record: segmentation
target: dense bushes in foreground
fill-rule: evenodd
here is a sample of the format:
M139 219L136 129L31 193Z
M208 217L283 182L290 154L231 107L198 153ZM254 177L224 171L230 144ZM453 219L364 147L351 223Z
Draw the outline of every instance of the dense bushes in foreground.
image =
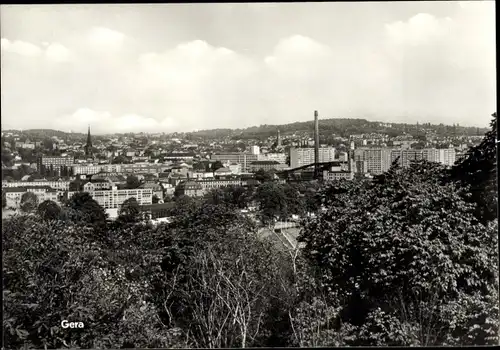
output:
M419 162L406 169L396 167L373 181L338 182L324 185L311 203L321 200L327 211L304 221L299 240L306 245L300 250L281 247L260 236L261 226L239 213L241 192L233 196L222 193L208 197L204 203L185 201L177 208L174 223L156 226L127 219L137 214L132 203L113 224L107 223L104 212L84 193L73 198L62 208L43 201L35 214L15 216L3 221L3 251L4 341L7 348L233 347L399 345L482 345L498 343L498 289L497 220L487 205L497 199L492 193L494 168L484 165L494 162L489 134L459 167L469 175L460 177L434 164ZM279 190L265 183L260 187L262 218L265 223L279 212L297 210L295 192L284 193L274 209L269 193ZM62 329L61 320L84 323L84 329Z

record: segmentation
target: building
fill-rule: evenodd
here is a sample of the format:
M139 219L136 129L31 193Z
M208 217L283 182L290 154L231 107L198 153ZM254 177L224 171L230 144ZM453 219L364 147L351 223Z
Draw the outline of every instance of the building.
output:
M70 181L60 179L56 181L39 180L33 181L6 181L2 182L2 187L6 188L21 187L34 187L47 186L53 189L60 191L68 191L69 187Z
M314 148L299 148L291 147L290 150L290 167L295 168L300 167L305 165L314 164L315 160ZM335 160L335 148L329 147L319 148L318 157L318 161L321 163L326 162L330 162Z
M252 172L256 172L262 169L265 171L278 170L283 170L283 169L288 166L286 164L282 164L276 161L266 160L262 161L255 161L250 164L250 171Z
M227 167L223 167L214 171L214 176L228 176L232 175L232 170Z
M139 205L145 205L152 204L152 190L148 188L144 189L118 189L114 185L111 190L96 190L88 192L95 201L106 210L110 218L116 218L123 202L131 198L135 198ZM76 192L68 192L69 198Z
M167 203L162 203L147 205L140 206L140 211L152 220L160 218L165 218L169 217L171 212L175 208L176 204L175 202L169 202Z
M37 160L37 168L40 173L44 172L51 168L52 168L60 175L62 167L71 167L74 163L74 157L68 156L39 156Z
M251 146L251 154L254 155L258 155L260 154L260 150L259 146L253 145L255 146Z
M250 163L258 160L258 154L242 153L223 153L219 154L211 154L211 160L215 161L219 161L223 163L236 163L241 164L242 168L242 172L247 173L250 167Z
M366 168L367 172L376 175L381 174L387 171L390 167L392 163L391 158L391 149L387 148L358 148L354 150L354 162L362 161L366 161Z
M102 172L102 165L94 164L75 164L71 166L72 172L73 175L77 175L81 174L88 175L98 174L98 173Z
M286 164L286 154L284 153L266 153L268 154L263 154L259 155L258 160L259 161L275 161L281 164Z
M368 173L368 162L364 160L356 160L358 161L354 161L355 167L355 173L361 174L365 174Z
M431 162L436 162L442 164L446 166L451 166L455 163L456 159L456 152L454 148L442 149L428 148L426 149L417 150L415 149L393 149L391 153L391 160L394 161L399 157L398 163L403 167L409 167L412 161L423 160Z
M34 193L38 199L38 203L41 203L46 200L50 200L55 202L59 202L60 192L48 186L37 186L35 187L14 187L4 188L3 191L5 193L6 201L6 207L9 208L18 209L21 203L21 199L24 194L30 192Z
M340 152L339 155L339 161L343 162L347 162L348 160L348 153L346 152Z
M410 149L393 149L391 152L391 163L398 159L398 164L402 167L409 167L412 162L423 159L423 152L422 150Z
M154 197L155 196L160 199L162 200L164 197L164 190L162 185L161 184L153 183L145 183L139 186L140 189L144 189L148 188L152 190L153 196Z
M439 162L444 165L447 166L452 166L455 164L456 160L456 152L454 148L450 148L446 149L439 149Z
M347 161L340 161L335 164L331 166L328 170L323 171L323 179L327 181L340 180L342 179L351 180L354 178L354 171L353 162Z
M232 164L228 164L228 166L227 166L233 175L238 175L242 173L242 168L241 164L235 163L230 163Z
M187 180L189 181L184 181L180 183L176 186L176 190L175 190L178 196L186 195L187 196L196 197L203 196L204 192L203 187L198 183L200 182L192 181Z
M171 152L173 153L169 153L163 156L164 160L177 161L191 161L194 159L195 155L194 153L183 153Z
M90 124L88 127L88 132L86 144L84 147L85 155L87 159L89 158L93 158L93 152L92 147L93 149L92 143L90 129Z

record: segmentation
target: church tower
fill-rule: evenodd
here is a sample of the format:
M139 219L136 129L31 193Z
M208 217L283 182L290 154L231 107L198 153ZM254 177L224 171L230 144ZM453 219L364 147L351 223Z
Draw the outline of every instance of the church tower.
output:
M84 149L85 149L85 154L86 158L92 158L93 156L92 147L92 143L90 129L90 124L88 128L87 142Z
M282 146L281 141L280 131L278 128L277 133L277 148L281 147Z

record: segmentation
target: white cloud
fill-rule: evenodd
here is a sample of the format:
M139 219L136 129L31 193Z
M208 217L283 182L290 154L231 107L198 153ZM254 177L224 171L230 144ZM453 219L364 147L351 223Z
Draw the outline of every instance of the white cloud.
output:
M88 35L88 39L92 45L94 45L99 49L115 50L121 47L126 37L123 33L104 27L94 27L89 31Z
M386 28L389 39L396 44L403 44L416 45L428 43L434 40L438 40L446 37L449 33L453 24L451 18L436 18L429 14L421 13L412 17L406 22L400 21L386 25Z
M72 55L70 50L61 44L57 43L53 43L48 45L45 52L46 58L52 61L59 62L65 62L70 60Z
M32 57L36 56L40 56L42 52L41 48L33 44L26 42L17 40L15 41L11 41L5 38L1 38L1 47L2 51L4 51L24 56L28 56Z
M69 131L86 130L87 126L91 126L92 132L97 133L111 133L116 132L121 133L142 131L145 132L156 132L170 129L176 126L176 122L168 118L158 121L155 119L135 114L128 114L116 116L106 111L97 111L87 108L82 108L69 115L66 115L53 121L53 127L65 131Z
M1 38L1 47L2 51L28 57L41 57L43 54L49 61L61 62L68 61L72 55L70 50L63 45L59 43L52 43L44 42L42 43L43 49L36 45L28 42L22 41L11 41L5 38Z
M152 29L128 28L124 22L119 26L134 34L133 38L111 29L99 27L90 30L82 24L82 30L56 39L68 45L70 52L40 35L37 40L47 40L46 45L23 45L2 38L2 52L22 52L59 61L72 59L72 65L47 64L45 60L17 60L16 54L9 54L8 69L2 69L2 87L7 87L2 95L2 116L24 128L31 127L38 121L43 125L53 121L53 127L65 130L85 130L89 122L95 132L128 131L173 131L283 123L310 119L313 110L319 110L322 117L364 117L371 115L378 120L398 120L407 115L409 122L420 121L479 124L486 124L496 104L495 65L496 61L493 5L468 4L465 9L455 5L447 18L424 13L416 13L393 23L385 23L375 20L368 26L374 33L362 33L364 27L353 23L354 44L340 44L326 35L320 42L309 28L289 23L281 25L273 46L251 44L253 38L221 36L219 40L236 41L249 51L234 46L218 47L203 40L183 42L176 46L166 45L182 35L172 30L169 40L158 40ZM24 103L27 94L31 94L30 103ZM77 109L86 105L93 109Z

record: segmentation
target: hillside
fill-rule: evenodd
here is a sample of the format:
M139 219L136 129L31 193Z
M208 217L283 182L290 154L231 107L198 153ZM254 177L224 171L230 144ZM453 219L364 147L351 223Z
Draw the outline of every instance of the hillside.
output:
M365 119L330 118L332 119L319 119L319 129L322 134L335 134L344 137L355 134L380 133L395 136L405 133L411 134L415 136L426 131L432 131L440 135L482 135L488 130L487 128L463 127L456 125L451 126L442 124L436 125L428 123L424 124L386 123L369 121ZM265 125L255 126L243 129L223 129L203 130L191 133L189 135L202 138L229 137L236 139L241 139L264 138L276 135L278 129L282 135L299 134L304 134L312 136L313 130L313 120L305 122L297 122L280 125Z

